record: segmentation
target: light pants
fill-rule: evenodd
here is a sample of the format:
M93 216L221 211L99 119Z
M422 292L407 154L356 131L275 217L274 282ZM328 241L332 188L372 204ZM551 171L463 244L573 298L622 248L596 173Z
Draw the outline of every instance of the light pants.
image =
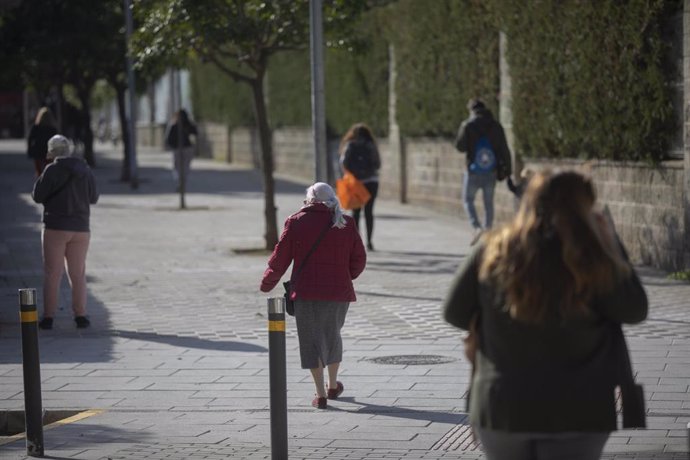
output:
M192 146L188 147L184 147L180 149L175 149L173 152L174 162L173 177L178 187L182 187L182 179L184 176L184 182L185 188L188 181L191 166L191 162L195 154L195 148Z
M85 316L87 295L86 286L85 264L90 238L90 232L80 232L44 229L42 233L42 244L44 267L44 283L43 287L44 303L44 317L54 317L58 308L59 288L63 273L66 266L72 293L72 308L74 316Z
M463 203L471 224L476 229L491 228L493 223L494 209L494 192L496 184L496 180L495 173L481 174L470 173L469 171L465 172L463 187ZM478 217L474 202L475 202L476 193L481 189L483 199L485 214L485 225L482 227Z
M530 433L490 430L475 428L476 433L481 441L483 450L488 460L598 460L609 436L609 432L574 432L552 433Z

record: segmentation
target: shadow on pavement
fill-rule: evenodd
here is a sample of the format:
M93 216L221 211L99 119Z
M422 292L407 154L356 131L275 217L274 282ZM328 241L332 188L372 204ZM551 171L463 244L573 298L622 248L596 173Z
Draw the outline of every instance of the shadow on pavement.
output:
M418 252L382 252L376 252L376 257L367 261L367 270L372 271L381 271L395 273L443 274L451 274L456 272L461 261L465 255L442 254Z
M407 299L412 300L435 301L441 302L443 299L439 297L429 297L415 296L401 295L386 293L380 293L358 290L357 291L357 295L379 297L392 298Z
M464 413L443 412L432 410L422 410L391 406L387 406L365 403L357 401L354 397L338 397L339 401L355 404L361 406L357 413L371 414L376 415L426 421L438 423L442 423L454 425L460 425L469 424L468 415ZM344 409L340 409L329 405L329 410L344 411Z
M30 196L35 178L32 162L28 160L25 153L18 150L6 149L0 152L0 250L0 363L22 363L21 342L16 338L21 335L18 311L18 288L36 288L38 315L42 313L43 294L42 290L43 276L42 272L41 221L42 207L34 204ZM73 349L81 362L99 362L112 360L112 339L103 339L97 327L81 330L76 329L71 312L71 291L65 275L60 288L60 301L54 329L50 331L39 331L39 346L42 363L74 362L75 354L69 351ZM90 289L87 293L88 314L100 324L109 324L109 313L103 302L92 294Z
M170 345L179 347L209 350L224 351L249 352L268 352L267 348L261 346L243 342L225 341L216 341L191 337L185 337L176 335L141 332L118 330L112 330L111 335L129 339L145 341Z
M246 194L245 193L263 195L263 189L261 171L249 168L227 169L220 170L208 167L208 160L202 161L192 161L191 171L188 180L186 192L192 194L216 194L223 195ZM99 189L103 195L114 194L136 195L155 194L165 194L178 195L172 176L171 169L159 161L160 166L141 166L138 169L139 185L138 189L132 189L129 182L120 181L121 160L110 157L100 157L98 167L94 170L99 180ZM305 186L275 178L276 193L304 195ZM166 154L154 153L142 153L142 155L155 155L157 159L164 159Z

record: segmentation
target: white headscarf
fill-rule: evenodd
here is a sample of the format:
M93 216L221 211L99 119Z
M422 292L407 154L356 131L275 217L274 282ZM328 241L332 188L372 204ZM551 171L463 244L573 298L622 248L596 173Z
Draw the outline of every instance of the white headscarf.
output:
M318 182L310 186L306 191L306 196L305 205L320 203L324 204L333 211L333 226L339 228L343 228L347 225L342 210L340 207L339 201L333 189L328 183Z

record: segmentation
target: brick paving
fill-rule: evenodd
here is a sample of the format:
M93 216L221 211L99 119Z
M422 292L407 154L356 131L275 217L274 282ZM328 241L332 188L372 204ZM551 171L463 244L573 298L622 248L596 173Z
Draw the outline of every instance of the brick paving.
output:
M146 148L139 152L141 187L135 191L118 181L120 158L101 145L96 173L102 197L92 209L92 239L88 262L89 313L94 327L77 331L71 319L66 280L54 331L40 333L43 404L47 410L103 409L101 414L45 430L46 454L56 458L105 459L270 458L270 426L266 318L266 296L257 289L268 255L252 249L262 248L263 204L259 173L199 158L194 161L185 211L179 211L167 154ZM467 434L464 394L470 368L461 358L461 334L441 321L439 307L453 273L468 252L471 233L462 217L444 216L425 209L378 200L374 253L370 253L367 270L356 283L358 302L352 304L344 331L345 355L341 376L347 391L328 411L315 411L309 406L313 393L311 379L300 367L294 323L289 317L287 336L289 437L290 458L359 459L406 458L413 459L482 458L481 450ZM641 325L626 328L638 381L645 383L650 429L615 432L607 445L604 459L685 459L688 455L686 428L690 415L690 284L669 280L662 271L640 269L651 300L650 320ZM20 142L4 141L0 143L0 308L0 410L23 410L21 355L17 317L17 288L41 287L40 208L31 202L32 169ZM279 179L277 201L280 222L300 205L305 185ZM0 440L0 459L24 459L24 440ZM400 355L418 356L420 362L400 363ZM397 364L381 364L371 359L388 357Z

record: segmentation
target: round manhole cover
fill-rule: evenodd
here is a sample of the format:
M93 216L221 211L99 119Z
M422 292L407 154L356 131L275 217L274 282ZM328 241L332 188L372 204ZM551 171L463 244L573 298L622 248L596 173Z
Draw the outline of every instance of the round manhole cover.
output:
M427 365L442 364L456 361L456 358L439 355L393 355L391 356L384 356L366 359L366 360L377 364L396 365Z

